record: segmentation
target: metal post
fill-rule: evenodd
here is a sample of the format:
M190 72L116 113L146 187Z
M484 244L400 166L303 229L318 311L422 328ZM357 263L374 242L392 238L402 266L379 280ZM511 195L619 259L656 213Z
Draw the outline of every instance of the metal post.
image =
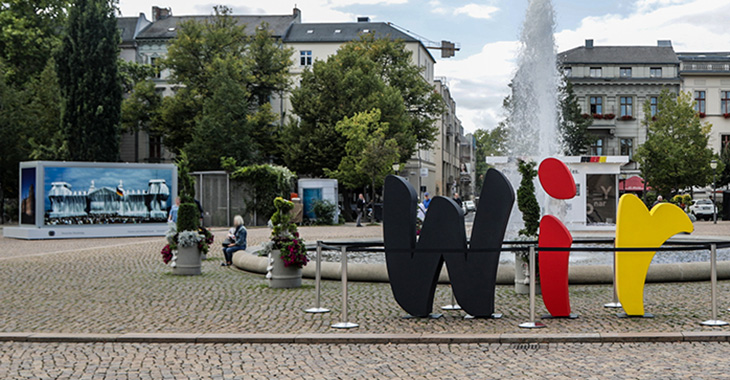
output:
M717 319L717 304L716 295L717 291L716 287L717 279L716 254L716 245L714 242L711 246L711 287L712 319L700 323L703 325L708 326L723 326L728 325L728 322L723 321Z
M456 303L455 296L453 290L453 288L450 284L451 292L451 303L447 305L442 306L441 309L444 310L461 310L461 307Z
M340 328L347 329L352 328L359 327L359 325L355 323L348 322L348 317L347 300L348 296L347 289L347 247L343 245L341 248L341 270L342 292L342 305L341 322L333 324L331 327L336 328Z
M717 170L713 169L713 195L712 199L713 205L713 223L717 225L717 213L716 192L716 171Z
M305 312L312 313L326 313L330 311L329 309L320 307L321 289L321 268L322 246L322 241L317 241L317 245L316 250L317 254L316 261L315 286L316 296L315 303L315 307L313 308L306 309Z
M604 304L604 307L609 308L621 308L622 306L618 299L616 287L616 265L615 267L616 259L616 252L614 249L613 253L613 260L612 264L613 274L613 281L612 285L613 289L613 301L609 303ZM615 238L614 240L614 247L615 249Z
M524 328L543 328L547 326L540 322L536 322L535 313L535 287L536 289L535 280L535 247L530 245L529 250L529 266L530 278L529 285L530 293L529 291L530 311L530 322L526 322L519 325L519 327Z

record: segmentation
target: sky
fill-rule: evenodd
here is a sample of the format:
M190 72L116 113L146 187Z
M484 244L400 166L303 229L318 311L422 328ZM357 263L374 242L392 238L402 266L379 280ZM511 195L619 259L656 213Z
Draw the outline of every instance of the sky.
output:
M417 37L429 41L447 40L458 44L460 49L453 58L441 59L439 50L433 50L432 54L436 59L435 76L445 78L456 104L456 114L462 122L466 133L479 129L493 129L503 118L502 101L509 93L508 85L516 70L516 59L520 46L520 36L528 0L268 0L264 2L245 0L222 0L218 2L183 0L149 2L145 0L119 0L119 6L122 16L129 17L144 13L150 19L152 3L164 8L171 7L173 15L212 15L214 5L223 4L231 8L234 14L291 14L295 5L302 11L302 22L354 22L360 16L368 16L374 22L389 22ZM583 45L586 39L593 39L595 46L620 45L656 46L657 40L671 40L676 52L717 51L730 51L730 30L727 26L727 16L730 12L730 0L552 0L556 16L555 25L556 53Z

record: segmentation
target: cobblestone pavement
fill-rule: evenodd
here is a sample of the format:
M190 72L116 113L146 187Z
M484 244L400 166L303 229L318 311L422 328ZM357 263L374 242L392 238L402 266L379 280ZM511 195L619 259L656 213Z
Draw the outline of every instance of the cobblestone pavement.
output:
M394 345L352 345L208 344L197 345L181 344L118 344L38 343L0 343L0 378L7 379L368 379L554 379L726 379L730 377L727 371L728 343L692 343L532 344Z
M269 289L263 276L221 266L221 253L215 250L203 264L203 276L174 277L159 257L164 238L136 238L28 241L1 238L0 251L0 333L24 332L47 333L236 333L467 334L641 333L730 331L728 327L707 328L698 323L710 318L710 283L649 283L645 290L646 310L656 316L652 319L620 319L601 305L612 300L612 287L603 285L577 285L570 288L572 309L581 316L575 320L545 320L546 329L524 330L517 325L529 320L529 298L515 294L510 285L497 287L496 307L505 317L495 320L464 320L461 311L448 311L442 319L404 319L386 283L349 283L349 320L361 326L345 332L329 327L340 320L341 283L333 281L322 282L322 302L332 313L311 315L302 311L314 305L314 281L305 279L302 289ZM726 371L727 342L640 343L458 344L189 344L0 342L0 379L99 378L103 379L254 378L519 378L532 377L555 378L730 378ZM299 230L307 241L350 238L381 238L380 227L304 227ZM695 235L730 236L730 222L697 222ZM730 320L730 281L718 283L719 319ZM249 228L249 241L252 246L268 239L269 229ZM435 295L435 308L450 302L450 288L440 284ZM547 312L538 296L537 315ZM216 239L223 239L224 229L216 229Z

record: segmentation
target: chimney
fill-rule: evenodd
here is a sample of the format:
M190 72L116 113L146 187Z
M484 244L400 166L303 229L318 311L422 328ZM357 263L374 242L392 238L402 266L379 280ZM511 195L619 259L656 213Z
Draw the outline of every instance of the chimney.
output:
M293 10L293 15L296 23L301 23L301 11L295 6Z
M660 47L672 47L672 45L671 40L657 40L657 46Z
M152 9L152 21L158 21L172 16L172 12L171 8L161 8L157 6L153 6Z
M362 17L357 17L357 22L370 22L370 18L366 16Z
M594 40L592 39L586 39L585 42L585 47L589 49L593 48L594 46Z

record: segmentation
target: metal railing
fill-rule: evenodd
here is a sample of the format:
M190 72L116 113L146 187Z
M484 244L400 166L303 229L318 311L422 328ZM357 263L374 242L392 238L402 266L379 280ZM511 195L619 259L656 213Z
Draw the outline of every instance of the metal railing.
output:
M536 306L536 282L536 257L538 252L564 251L573 252L613 252L614 256L613 273L613 301L602 306L616 308L621 307L616 292L615 252L679 251L710 250L711 314L711 319L701 322L704 326L725 326L729 323L717 319L717 248L730 248L730 242L671 242L669 246L655 247L624 247L620 248L612 247L537 247L537 241L504 241L500 252L512 252L529 250L529 315L530 321L519 324L521 328L542 328L547 326L536 320L535 310ZM309 249L316 252L315 287L315 306L304 311L311 313L325 313L331 310L321 307L321 261L323 249L341 251L341 281L342 285L341 296L341 321L330 326L334 328L354 328L360 325L349 321L348 304L347 251L368 252L385 252L382 242L328 242L318 241L315 247ZM586 240L574 240L572 244L609 244L614 245L614 239L590 239ZM446 305L441 309L448 310L461 310L456 302L452 291L451 305ZM440 249L435 251L447 253L447 250ZM463 252L455 249L454 251Z

